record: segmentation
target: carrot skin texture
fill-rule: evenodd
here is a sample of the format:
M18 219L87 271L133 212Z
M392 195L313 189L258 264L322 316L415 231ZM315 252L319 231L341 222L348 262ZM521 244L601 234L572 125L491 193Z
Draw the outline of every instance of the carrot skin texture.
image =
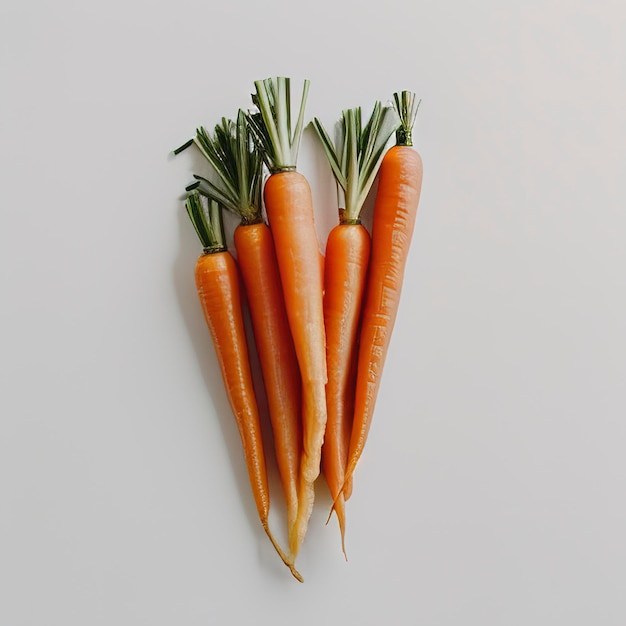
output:
M326 391L328 416L324 444L322 450L322 468L333 499L341 533L342 545L345 555L345 504L346 494L342 492L347 464L354 404L354 386L356 375L357 342L360 316L370 252L370 235L361 224L339 224L333 228L329 234L326 247L324 311L327 345L328 380Z
M255 396L242 312L239 274L236 263L227 251L203 254L197 261L195 274L197 290L205 318L211 334L228 398L240 433L249 478L259 518L265 531L281 558L300 582L302 578L295 569L291 560L286 557L271 534L268 521L270 503L268 481L261 432L260 416Z
M301 381L293 342L288 325L272 233L264 222L237 226L234 233L234 241L238 254L238 261L246 292L253 330L267 397L270 419L272 426L277 464L287 506L289 528L293 527L297 514L298 503L297 492L301 442L300 412L301 408Z
M299 503L296 527L290 535L291 555L296 556L303 541L314 500L314 483L320 472L321 452L327 418L325 388L327 380L326 357L326 346L323 311L323 280L319 246L315 229L311 190L305 176L295 171L285 171L272 174L268 179L264 188L265 205L270 227L273 233L288 319L302 379L303 446L299 476Z
M196 268L196 283L205 318L213 340L229 402L233 411L242 441L250 481L259 517L263 523L267 520L269 512L269 495L264 452L261 442L260 418L254 392L242 314L239 275L235 261L228 252L219 252L200 256Z
M385 360L397 314L405 267L414 227L421 190L423 167L420 155L412 147L396 145L388 150L380 167L378 187L374 209L372 228L372 247L360 335L355 400L355 408L346 478L350 479L362 454L371 424Z

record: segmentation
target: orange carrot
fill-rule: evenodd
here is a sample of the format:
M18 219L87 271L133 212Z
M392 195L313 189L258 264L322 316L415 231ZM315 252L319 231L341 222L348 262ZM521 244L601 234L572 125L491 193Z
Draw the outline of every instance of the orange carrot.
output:
M315 117L313 125L325 151L345 203L339 210L340 223L329 232L326 250L324 313L327 342L328 383L326 392L328 417L324 445L322 451L322 468L333 499L341 534L342 548L345 556L345 492L344 485L352 423L358 327L370 253L370 235L360 222L360 214L381 162L385 146L397 124L390 108L384 108L378 101L366 126L362 129L360 108L342 111L341 138L335 146L319 120Z
M314 483L319 474L321 451L326 423L325 385L327 380L323 310L323 278L321 269L319 245L315 228L311 190L305 177L296 171L297 154L303 128L304 110L309 83L305 81L298 119L295 130L291 132L290 93L290 80L279 76L275 82L271 79L255 82L256 93L253 99L260 112L248 115L248 121L271 173L264 187L265 208L276 245L277 256L287 313L303 383L303 446L299 476L299 505L295 527L290 534L290 547L293 558L297 556L305 536L314 501Z
M204 247L204 253L198 260L196 267L196 284L204 315L212 337L229 401L239 429L248 473L260 521L268 537L283 561L299 581L304 580L295 568L292 560L285 555L271 533L268 520L270 501L259 414L253 384L241 307L240 278L235 261L226 250L221 224L220 209L216 202L211 201L209 212L204 209L197 191L191 191L186 203L187 211Z
M422 183L422 161L420 156L412 147L411 132L417 110L414 94L405 91L400 94L394 94L394 106L401 122L396 134L396 145L388 150L380 167L378 187L374 209L372 231L372 247L361 326L358 359L354 417L346 476L346 481L351 477L362 454L370 427L384 364L398 308L406 261L414 227Z
M333 498L341 534L342 548L345 555L345 510L343 489L346 469L354 403L355 360L358 323L370 251L370 235L361 224L340 223L331 230L327 243L325 282L324 311L327 340L327 364L328 368L327 401L328 418L322 456L323 472Z
M272 234L268 226L261 221L253 224L239 225L235 230L234 239L248 300L254 334L267 397L278 469L286 499L288 528L293 529L296 521L298 508L298 478L301 444L301 379L292 338L289 330Z
M248 129L244 112L239 110L236 122L224 117L211 136L202 128L198 129L194 142L212 166L219 179L217 184L196 175L201 192L217 201L240 218L241 222L234 231L234 241L246 293L267 398L277 464L286 501L289 531L294 528L298 506L298 478L301 444L301 382L295 351L288 324L272 233L262 220L261 181L263 163L260 154L254 149Z

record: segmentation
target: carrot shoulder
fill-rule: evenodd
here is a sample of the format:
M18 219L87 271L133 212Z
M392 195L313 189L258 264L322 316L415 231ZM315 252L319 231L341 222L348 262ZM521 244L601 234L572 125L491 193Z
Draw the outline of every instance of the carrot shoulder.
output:
M351 477L362 454L371 424L385 360L397 314L406 262L413 232L420 195L423 169L420 155L412 148L411 133L415 112L413 95L403 91L401 96L396 94L396 108L401 120L401 126L396 132L396 145L388 150L380 167L378 186L374 209L372 229L372 247L359 342L354 418L346 477Z

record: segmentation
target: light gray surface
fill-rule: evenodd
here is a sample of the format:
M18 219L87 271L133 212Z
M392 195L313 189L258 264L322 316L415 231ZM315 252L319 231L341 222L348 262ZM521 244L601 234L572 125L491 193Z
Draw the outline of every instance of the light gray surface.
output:
M1 116L0 259L2 294L0 337L0 623L10 626L265 624L423 624L427 626L540 626L626 623L626 504L626 444L625 149L626 59L623 2L602 1L385 3L227 3L69 2L4 2L0 11ZM307 114L332 125L342 108L388 99L395 90L411 88L423 99L415 135L425 165L424 186L401 307L372 431L348 508L347 565L342 558L335 520L323 526L330 501L323 485L298 565L307 581L303 586L291 580L260 531L245 475L239 445L193 285L193 268L199 248L182 212L181 191L201 162L194 155L168 156L200 123L210 126L247 103L253 80L279 74L312 79ZM332 178L310 132L304 135L299 167L312 180L321 242L335 220ZM281 535L283 510L273 469L273 520Z

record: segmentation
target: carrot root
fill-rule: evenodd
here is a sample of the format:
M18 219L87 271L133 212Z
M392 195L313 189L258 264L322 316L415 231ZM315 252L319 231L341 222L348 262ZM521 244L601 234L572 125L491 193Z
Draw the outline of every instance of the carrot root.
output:
M405 267L414 227L421 189L422 175L422 161L418 153L410 146L396 145L388 150L381 165L373 219L371 260L363 309L357 370L354 419L350 445L349 460L344 480L344 486L352 476L365 446L372 420L384 366L398 310Z
M239 225L234 231L234 241L238 252L240 268L248 298L248 303L266 394L275 447L277 465L287 506L288 528L292 528L295 523L298 506L297 490L301 441L300 411L301 407L301 381L294 347L288 325L272 233L265 223Z
M345 556L345 496L344 492L345 477L353 418L358 328L370 253L370 235L362 225L353 223L343 223L334 227L329 234L326 250L326 260L324 309L327 343L328 383L326 387L327 415L326 437L322 451L322 468L334 502L333 510L336 512L341 533L342 549Z
M311 189L305 177L295 171L286 171L271 175L265 185L264 192L267 215L274 238L287 315L302 379L302 454L299 473L298 511L295 524L290 533L290 548L294 560L304 539L314 501L314 483L320 473L321 451L327 418L325 388L327 380L326 359L326 344L323 313L323 280L321 268L319 246L315 229Z
M273 536L269 528L267 521L263 521L262 524L265 531L270 541L284 563L290 570L293 576L300 582L305 582L302 576L295 567L293 560L286 555L283 551L278 543Z
M330 510L326 520L325 525L329 524L333 511L336 514L340 531L342 552L343 552L345 560L348 561L345 545L345 528L346 524L345 511L345 498L342 497L342 491L338 495L336 500Z
M292 560L286 556L270 532L267 519L270 505L269 490L261 432L260 417L254 391L242 314L239 274L236 263L227 251L202 255L196 265L196 281L198 294L214 344L228 397L241 437L248 474L260 521L269 539L282 560L297 580L303 579L295 568Z

